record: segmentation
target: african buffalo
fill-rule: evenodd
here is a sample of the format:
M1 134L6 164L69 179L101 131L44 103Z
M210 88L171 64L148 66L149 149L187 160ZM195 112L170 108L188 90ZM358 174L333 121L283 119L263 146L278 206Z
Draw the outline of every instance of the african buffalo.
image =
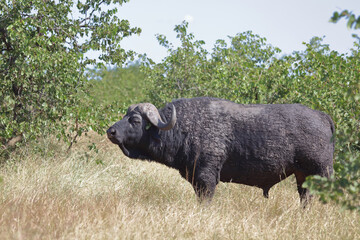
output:
M126 156L137 159L145 159L158 162L179 170L180 174L192 184L200 200L211 200L218 181L238 183L260 187L263 191L263 196L268 197L269 188L291 175L295 174L300 199L306 203L309 196L308 190L301 187L306 177L312 175L317 175L329 177L333 172L334 130L334 123L328 115L299 104L258 104L244 105L225 100L214 98L203 97L197 98L175 100L159 110L153 105L149 103L142 103L130 106L125 116L108 129L107 134L111 142L118 145Z

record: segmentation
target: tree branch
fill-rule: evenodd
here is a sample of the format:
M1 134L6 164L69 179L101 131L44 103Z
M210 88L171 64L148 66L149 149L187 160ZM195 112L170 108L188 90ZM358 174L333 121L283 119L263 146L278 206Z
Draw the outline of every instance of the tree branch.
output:
M3 144L3 149L5 150L11 147L14 147L16 144L17 143L21 141L22 141L23 138L22 135L18 135L12 138L4 145Z

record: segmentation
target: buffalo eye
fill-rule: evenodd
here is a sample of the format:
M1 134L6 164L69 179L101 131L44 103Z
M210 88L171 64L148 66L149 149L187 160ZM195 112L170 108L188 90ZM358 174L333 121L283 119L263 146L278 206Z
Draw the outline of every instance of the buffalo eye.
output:
M133 116L129 118L129 122L134 125L137 125L142 123L142 119L140 117L136 116Z

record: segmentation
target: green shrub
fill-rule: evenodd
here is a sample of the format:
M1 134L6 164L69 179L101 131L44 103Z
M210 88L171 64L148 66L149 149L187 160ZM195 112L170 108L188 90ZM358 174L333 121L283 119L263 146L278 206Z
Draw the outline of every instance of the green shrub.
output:
M54 1L47 1L35 0L31 1L25 0L0 0L0 45L1 49L0 62L0 140L1 144L0 155L17 142L35 139L44 134L54 134L67 140L73 139L87 129L84 124L93 121L97 114L91 111L98 109L88 105L80 105L87 96L86 91L87 80L85 70L88 64L104 65L102 63L121 64L133 54L122 49L118 43L125 37L141 31L137 28L131 28L127 20L121 20L116 17L117 8L113 4L120 5L127 0L104 1L96 0L77 1L77 5L72 0ZM88 58L84 54L92 50L101 51L100 62Z
M106 69L98 71L92 71L90 83L91 84L90 93L96 103L104 105L119 103L124 106L125 110L131 104L143 101L146 97L145 95L146 85L145 78L144 74L140 71L140 67L137 65L131 65L126 68L114 68Z

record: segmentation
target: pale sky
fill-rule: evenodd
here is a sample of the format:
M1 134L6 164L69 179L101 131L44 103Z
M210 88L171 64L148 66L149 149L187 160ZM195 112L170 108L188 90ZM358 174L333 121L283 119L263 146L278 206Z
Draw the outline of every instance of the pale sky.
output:
M123 40L122 48L134 50L139 53L145 53L156 62L160 62L167 54L166 49L158 44L155 35L159 33L167 36L169 40L177 46L176 34L173 30L175 26L185 20L189 21L189 31L193 33L196 39L205 41L207 50L211 50L217 39L228 39L228 36L234 36L238 33L250 30L254 33L266 38L268 43L281 49L283 54L289 54L297 50L305 50L303 42L308 42L314 36L325 36L324 43L329 44L331 49L344 53L348 53L355 40L350 34L355 33L360 34L360 30L350 31L346 26L346 21L342 20L336 24L330 23L329 20L334 11L340 11L346 9L353 11L356 15L360 15L360 0L305 0L299 1L287 0L204 0L131 0L118 9L118 16L123 19L129 19L131 26L141 27L142 31L141 36L133 36Z

